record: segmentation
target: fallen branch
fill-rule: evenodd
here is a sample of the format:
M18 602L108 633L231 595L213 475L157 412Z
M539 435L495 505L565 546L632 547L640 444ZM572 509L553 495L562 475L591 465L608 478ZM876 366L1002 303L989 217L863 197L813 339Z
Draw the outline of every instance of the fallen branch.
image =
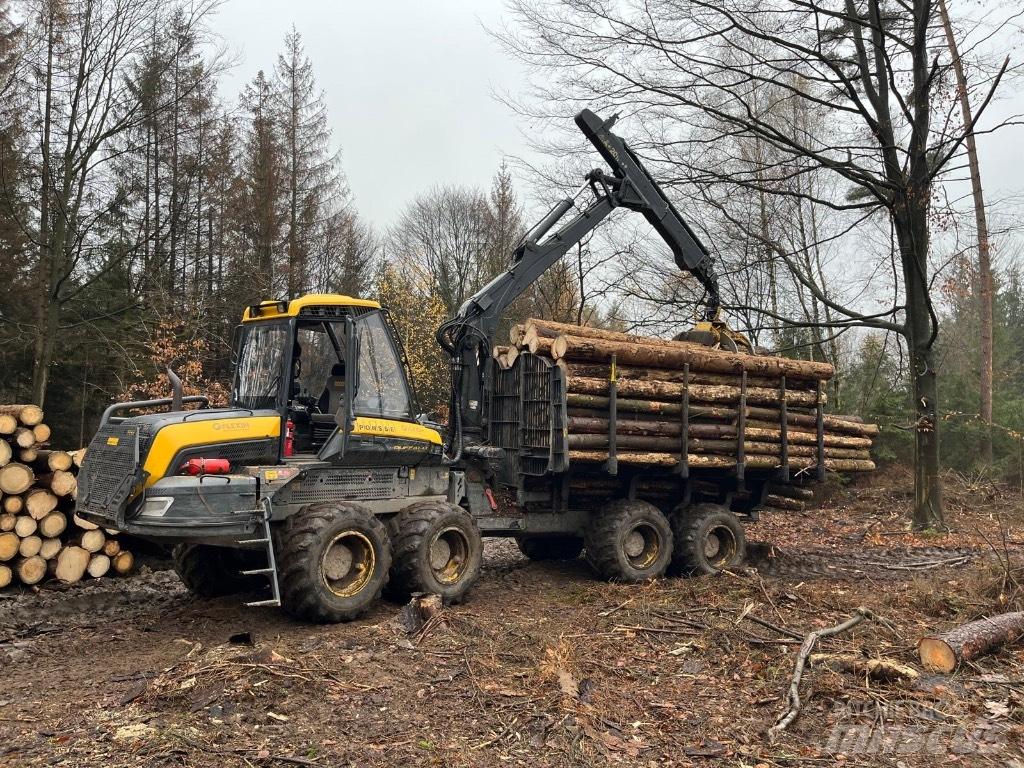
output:
M809 659L811 666L825 666L836 671L852 672L873 679L885 681L899 681L903 680L912 681L919 677L919 673L913 668L891 659L879 658L867 658L853 654L833 654L823 653L810 655Z
M854 615L841 624L824 629L812 631L805 636L795 664L788 695L789 708L768 731L769 739L773 741L794 721L801 711L801 702L799 692L799 687L807 660L813 649L820 639L833 636L851 629L867 619L875 619L874 614L868 609L864 607L859 607Z

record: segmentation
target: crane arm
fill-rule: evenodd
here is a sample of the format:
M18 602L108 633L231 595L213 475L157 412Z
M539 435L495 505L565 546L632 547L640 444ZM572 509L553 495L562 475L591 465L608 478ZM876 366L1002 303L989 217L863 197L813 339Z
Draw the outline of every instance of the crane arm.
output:
M605 121L586 108L575 117L576 124L597 149L611 169L611 174L598 168L587 174L585 184L573 197L562 200L528 233L514 251L509 269L495 278L465 302L456 315L437 330L437 340L451 357L452 390L451 413L453 440L458 442L453 460L461 453L462 432L480 434L482 426L483 377L488 363L495 332L505 310L563 256L591 232L618 206L641 213L669 246L679 267L695 276L706 291L705 307L706 321L715 320L720 306L718 284L710 254L627 144L610 130L617 117ZM581 195L588 189L594 194L588 205L563 223Z

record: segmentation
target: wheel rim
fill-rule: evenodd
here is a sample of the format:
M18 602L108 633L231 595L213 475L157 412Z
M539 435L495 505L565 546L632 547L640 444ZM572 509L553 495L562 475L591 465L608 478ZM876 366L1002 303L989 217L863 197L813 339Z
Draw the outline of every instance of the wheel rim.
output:
M647 569L657 561L662 547L661 536L655 527L645 522L639 522L627 531L623 539L623 553L632 567L639 570Z
M720 568L726 567L731 564L736 554L738 546L734 532L727 525L717 525L708 530L704 542L704 553L707 560L713 567Z
M341 597L350 597L359 593L369 583L377 560L373 544L364 533L354 530L347 530L335 536L325 550L320 565L322 579L330 591Z
M469 562L470 544L468 537L460 528L453 526L440 531L432 539L427 553L430 567L435 579L442 584L453 584L458 582L465 573Z

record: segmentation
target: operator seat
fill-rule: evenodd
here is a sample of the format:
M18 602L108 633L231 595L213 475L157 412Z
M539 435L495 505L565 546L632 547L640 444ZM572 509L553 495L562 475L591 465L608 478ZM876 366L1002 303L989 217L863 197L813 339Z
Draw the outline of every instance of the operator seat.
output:
M332 366L330 375L326 380L324 389L317 402L318 413L311 415L314 447L319 447L323 445L333 432L336 426L336 412L342 407L345 389L345 366L342 361Z
M326 381L324 390L318 401L318 409L321 414L329 414L333 417L341 406L344 394L345 380L345 366L342 361L332 366L330 375Z

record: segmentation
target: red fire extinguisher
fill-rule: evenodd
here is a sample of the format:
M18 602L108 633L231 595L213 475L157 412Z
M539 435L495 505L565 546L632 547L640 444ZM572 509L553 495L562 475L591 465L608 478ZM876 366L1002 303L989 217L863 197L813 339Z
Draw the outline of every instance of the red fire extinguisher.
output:
M290 418L286 423L286 430L284 451L284 455L288 457L292 456L294 451L295 424Z

